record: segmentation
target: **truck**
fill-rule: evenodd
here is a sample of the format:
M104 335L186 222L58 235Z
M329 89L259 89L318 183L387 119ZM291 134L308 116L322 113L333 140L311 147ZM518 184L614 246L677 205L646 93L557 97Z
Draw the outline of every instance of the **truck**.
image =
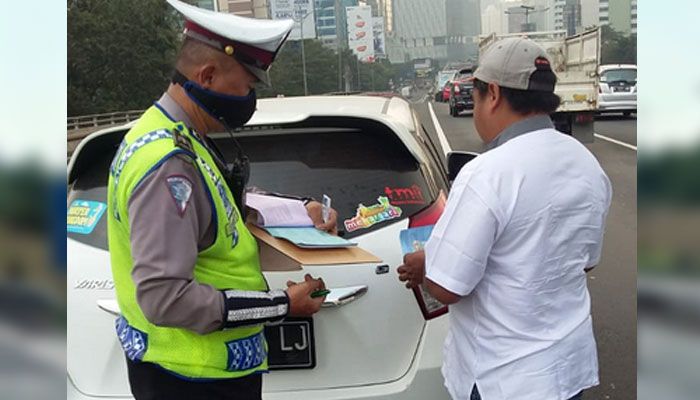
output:
M535 41L545 49L553 69L557 76L557 83L554 91L561 99L561 104L555 113L551 116L557 130L573 136L582 142L587 143L593 142L594 134L593 128L594 122L594 116L598 108L598 68L600 64L601 36L600 26L572 36L566 36L566 31L526 32L513 34L479 36L478 41L480 55L491 45L501 39L511 37L525 37Z

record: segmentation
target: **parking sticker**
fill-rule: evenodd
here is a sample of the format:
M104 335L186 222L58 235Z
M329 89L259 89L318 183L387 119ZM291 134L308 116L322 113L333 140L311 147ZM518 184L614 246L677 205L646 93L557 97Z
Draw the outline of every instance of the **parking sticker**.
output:
M421 188L415 184L409 187L393 187L385 186L384 192L389 199L391 204L395 205L416 204L422 205L426 204Z
M398 207L391 205L387 196L380 196L378 199L378 204L375 204L368 207L361 204L358 207L354 218L343 221L347 232L351 232L360 229L364 229L381 222L397 218L401 216L402 210Z
M92 232L107 208L106 204L101 202L81 200L74 200L68 209L67 218L67 232L87 235Z

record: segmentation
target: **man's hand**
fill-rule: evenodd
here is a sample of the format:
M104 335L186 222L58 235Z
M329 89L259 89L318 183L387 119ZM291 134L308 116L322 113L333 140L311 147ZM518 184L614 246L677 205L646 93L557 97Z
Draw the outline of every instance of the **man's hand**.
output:
M288 280L286 292L289 298L289 310L288 315L294 317L308 317L319 311L326 296L315 298L310 297L312 292L325 289L325 284L321 278L313 279L310 274L306 274L303 282L297 283Z
M328 222L324 223L322 215L322 204L316 201L312 201L305 205L308 214L317 229L322 230L334 235L337 235L338 231L337 226L337 219L338 215L336 211L331 208L329 216Z
M422 283L425 275L425 254L423 250L406 254L403 259L403 264L396 269L399 275L399 280L406 283L406 288L413 288Z

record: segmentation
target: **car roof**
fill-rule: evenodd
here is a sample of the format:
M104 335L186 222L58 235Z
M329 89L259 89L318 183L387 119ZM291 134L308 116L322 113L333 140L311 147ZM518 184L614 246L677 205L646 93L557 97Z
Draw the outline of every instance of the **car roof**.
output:
M605 64L607 65L603 65L599 66L599 70L601 73L609 70L620 69L637 69L637 65L633 64Z
M390 127L413 154L424 161L426 157L415 136L417 128L410 103L398 96L391 97L366 95L351 95L349 96L317 96L295 97L264 98L258 100L256 112L246 126L268 126L298 123L313 117L332 117L361 118L374 120ZM120 131L126 131L137 122L133 121L127 124L108 128L92 133L77 146L68 164L69 176L80 153L91 141L98 137Z

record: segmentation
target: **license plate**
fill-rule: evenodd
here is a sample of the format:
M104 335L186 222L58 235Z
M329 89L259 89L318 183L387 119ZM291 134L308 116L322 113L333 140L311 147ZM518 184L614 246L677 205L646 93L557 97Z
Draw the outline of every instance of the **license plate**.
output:
M265 327L265 334L268 345L268 366L270 370L295 369L313 369L316 365L316 361L313 322L313 318L288 318L282 323Z

